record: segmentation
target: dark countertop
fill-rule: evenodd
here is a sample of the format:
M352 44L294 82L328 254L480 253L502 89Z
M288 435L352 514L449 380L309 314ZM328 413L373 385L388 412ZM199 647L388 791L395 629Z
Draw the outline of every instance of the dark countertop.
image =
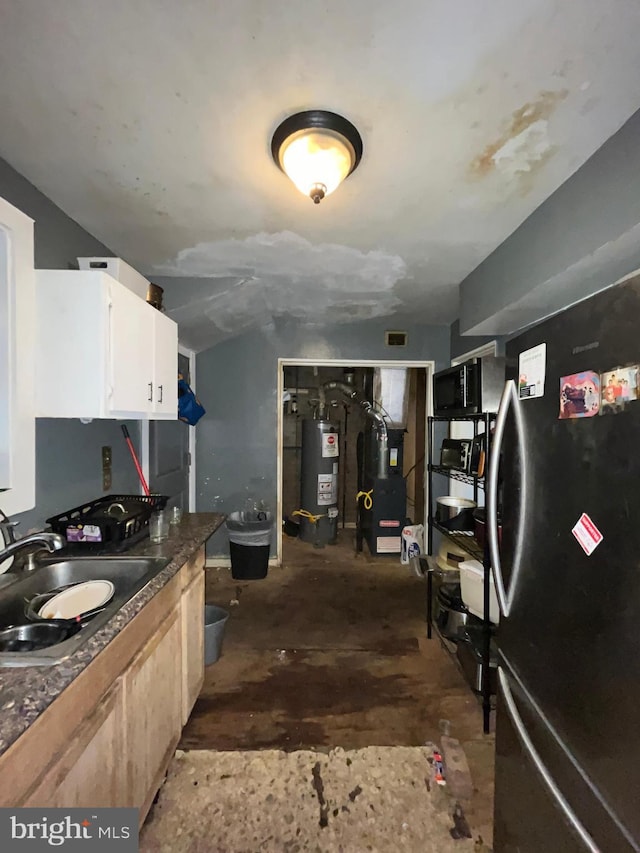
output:
M145 587L132 598L76 652L60 663L51 666L0 668L0 755L4 752L142 609L168 582L191 557L224 522L225 516L219 513L186 514L178 527L172 526L170 538L161 544L152 545L147 538L120 556L141 556L166 557L170 561Z

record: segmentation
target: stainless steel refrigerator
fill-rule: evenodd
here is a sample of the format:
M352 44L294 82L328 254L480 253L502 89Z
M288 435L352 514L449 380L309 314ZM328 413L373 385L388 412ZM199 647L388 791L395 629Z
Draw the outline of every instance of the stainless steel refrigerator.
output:
M640 850L640 398L638 370L640 363L640 280L640 275L606 290L534 327L507 343L508 381L497 418L487 496L493 569L502 611L497 637L499 651L494 850L498 853L566 853L591 850L606 853ZM502 513L502 540L499 546L495 513Z

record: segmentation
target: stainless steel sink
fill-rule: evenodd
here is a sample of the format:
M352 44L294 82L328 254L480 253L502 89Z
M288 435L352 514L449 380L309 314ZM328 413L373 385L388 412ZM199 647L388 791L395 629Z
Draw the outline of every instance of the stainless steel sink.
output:
M24 652L0 652L0 666L16 666L49 665L59 663L84 645L86 641L111 619L115 613L161 571L169 562L168 558L142 557L83 557L62 559L53 557L42 561L39 567L28 575L21 575L0 590L0 629L26 622L25 609L27 604L34 596L54 590L69 584L91 580L105 579L111 581L115 586L114 596L103 612L99 613L73 636L47 648Z

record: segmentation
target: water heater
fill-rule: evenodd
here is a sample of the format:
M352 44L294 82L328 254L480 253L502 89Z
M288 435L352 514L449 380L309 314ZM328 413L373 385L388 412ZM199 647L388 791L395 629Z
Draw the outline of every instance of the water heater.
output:
M315 419L306 418L302 422L301 479L301 509L319 517L315 523L303 516L300 520L300 539L318 545L333 544L337 541L339 434L338 429L325 418Z

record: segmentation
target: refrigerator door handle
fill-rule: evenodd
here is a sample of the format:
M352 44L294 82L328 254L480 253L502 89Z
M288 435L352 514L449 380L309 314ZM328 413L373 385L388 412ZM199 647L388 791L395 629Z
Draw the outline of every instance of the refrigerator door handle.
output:
M518 711L512 694L507 675L502 667L498 666L498 678L506 709L509 717L524 750L538 772L542 781L556 803L584 845L592 853L601 853L600 849L596 844L572 809L553 779L534 746Z
M516 383L509 379L505 384L496 418L494 437L491 450L487 489L487 529L491 562L494 578L497 598L501 613L505 617L509 616L512 602L516 589L523 543L524 526L523 521L526 517L525 503L527 491L526 486L527 472L524 437L524 428L520 408ZM521 462L520 505L518 511L518 526L512 562L510 587L508 593L505 586L500 554L498 534L498 480L501 448L507 416L512 404L514 411L516 430Z
M512 399L512 385L515 390L515 383L509 379L505 384L496 419L493 443L490 456L491 460L488 473L487 506L487 528L489 547L497 597L501 614L506 617L509 615L509 605L507 599L502 572L499 548L498 531L498 509L497 505L498 491L498 479L500 455L506 420Z

